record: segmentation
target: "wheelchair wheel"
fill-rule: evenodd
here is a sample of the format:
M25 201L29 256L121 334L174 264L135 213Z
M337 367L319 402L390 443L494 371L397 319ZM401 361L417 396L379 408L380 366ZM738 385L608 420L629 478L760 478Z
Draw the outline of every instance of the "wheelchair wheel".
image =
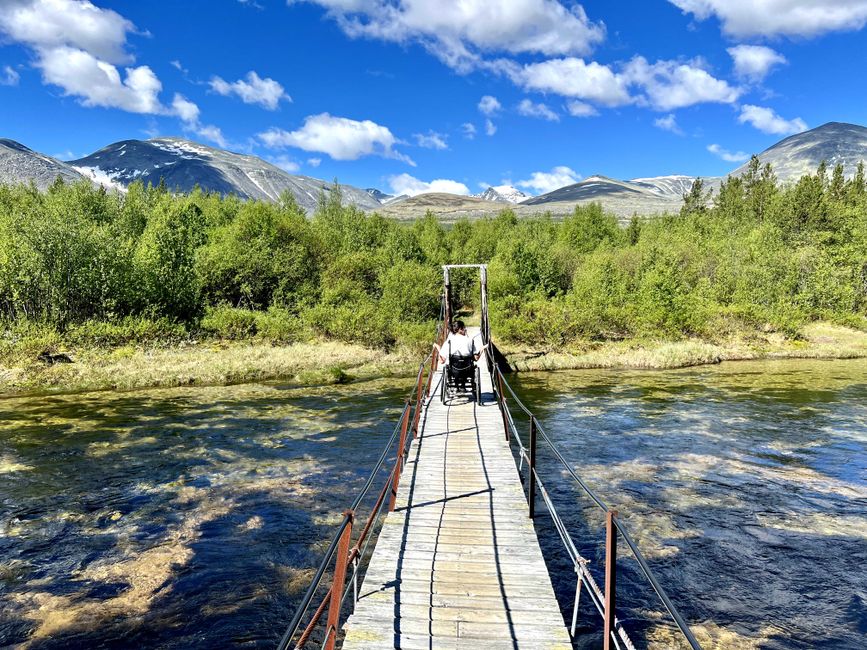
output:
M480 374L480 369L476 366L474 374L474 396L478 405L482 405L481 387Z

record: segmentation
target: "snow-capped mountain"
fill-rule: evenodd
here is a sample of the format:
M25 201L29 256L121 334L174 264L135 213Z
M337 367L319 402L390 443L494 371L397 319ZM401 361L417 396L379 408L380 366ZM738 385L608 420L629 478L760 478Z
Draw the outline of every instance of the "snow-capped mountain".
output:
M394 195L387 194L376 188L366 188L365 191L379 203L384 204L395 198Z
M630 179L629 183L645 187L657 193L661 196L681 198L684 194L689 192L697 177L682 175L670 175L650 178L640 178Z
M484 192L472 196L488 201L517 204L527 200L531 196L510 185L488 187Z
M83 176L75 169L69 165L54 158L38 153L15 141L0 138L0 183L13 184L33 182L41 190L46 190L59 176L66 182L76 182L82 180Z
M104 184L124 187L137 180L158 185L161 179L169 189L184 192L190 192L197 186L205 190L227 194L232 193L242 198L277 201L283 192L290 191L302 208L311 213L316 208L321 192L330 193L334 184L315 178L291 174L255 156L235 153L207 146L180 138L156 138L144 141L128 140L114 143L82 159L70 161L70 165L89 177ZM340 185L343 201L365 209L374 209L380 204L365 191L354 187Z

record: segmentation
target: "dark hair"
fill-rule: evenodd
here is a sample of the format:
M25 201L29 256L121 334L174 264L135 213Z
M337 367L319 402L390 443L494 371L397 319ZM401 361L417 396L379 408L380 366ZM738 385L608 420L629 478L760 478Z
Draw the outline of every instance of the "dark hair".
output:
M456 333L461 330L465 329L465 325L463 321L462 320L458 320L454 322L453 327L453 332Z

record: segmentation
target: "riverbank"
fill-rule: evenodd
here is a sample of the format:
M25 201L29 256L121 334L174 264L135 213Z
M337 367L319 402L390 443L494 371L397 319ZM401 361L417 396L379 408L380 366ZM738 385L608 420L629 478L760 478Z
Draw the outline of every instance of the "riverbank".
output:
M417 352L406 348L388 353L356 345L330 341L313 341L280 346L263 342L205 341L166 345L126 346L114 348L92 347L61 347L58 351L68 355L73 362L48 364L31 357L12 357L0 362L0 395L34 392L76 392L98 390L122 390L189 385L221 385L281 379L300 386L342 383L392 376L411 376L416 372L420 359ZM535 350L519 345L502 344L501 348L515 369L521 371L603 368L666 369L718 363L722 361L793 358L838 359L867 357L867 332L823 323L805 326L802 339L792 340L775 333L760 333L717 341L690 339L678 341L655 340L585 343L561 350Z

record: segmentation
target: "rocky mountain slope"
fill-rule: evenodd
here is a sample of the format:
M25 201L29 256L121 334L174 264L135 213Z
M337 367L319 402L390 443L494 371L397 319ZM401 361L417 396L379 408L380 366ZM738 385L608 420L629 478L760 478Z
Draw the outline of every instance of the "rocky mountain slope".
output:
M312 212L317 205L320 192L331 193L333 184L312 177L293 175L255 156L230 152L178 138L156 138L144 141L128 140L112 144L86 157L68 163L84 173L125 186L136 180L158 184L162 178L169 189L189 192L198 186L204 189L225 194L233 193L242 198L276 201L284 191L290 191L305 211ZM341 186L344 202L353 204L363 209L373 209L379 206L379 202L363 190L349 186Z
M867 128L858 125L836 122L830 122L816 128L788 137L759 154L759 160L764 164L770 162L779 181L784 182L795 182L806 173L814 173L821 161L826 161L830 170L837 164L843 164L845 176L853 175L859 161L867 161ZM746 171L748 162L730 173L737 176Z
M9 184L28 183L32 181L40 190L44 190L52 184L58 176L67 182L76 182L84 178L79 172L69 165L51 157L38 153L15 141L0 138L0 183Z

